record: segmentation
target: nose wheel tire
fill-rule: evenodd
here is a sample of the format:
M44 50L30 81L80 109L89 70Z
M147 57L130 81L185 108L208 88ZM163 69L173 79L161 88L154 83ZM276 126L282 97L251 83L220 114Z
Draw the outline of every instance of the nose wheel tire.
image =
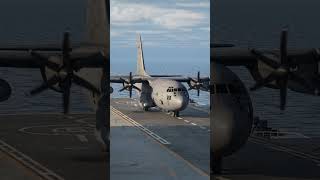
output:
M176 117L180 117L180 115L179 111L174 111L173 116Z
M144 112L145 111L149 111L149 108L147 107L143 107Z

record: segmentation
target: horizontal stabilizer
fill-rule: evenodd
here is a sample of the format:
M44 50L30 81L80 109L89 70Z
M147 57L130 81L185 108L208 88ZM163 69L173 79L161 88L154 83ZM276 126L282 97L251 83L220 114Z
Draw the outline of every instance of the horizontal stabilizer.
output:
M149 75L152 77L183 77L180 75Z

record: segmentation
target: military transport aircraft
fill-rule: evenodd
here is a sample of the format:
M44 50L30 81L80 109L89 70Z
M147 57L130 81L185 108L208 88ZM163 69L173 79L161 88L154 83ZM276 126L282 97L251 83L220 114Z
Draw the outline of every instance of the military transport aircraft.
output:
M271 50L243 49L235 48L230 45L224 46L211 45L211 74L210 89L213 89L217 83L225 83L238 84L238 92L234 92L233 97L225 93L224 94L211 90L211 98L210 102L211 106L210 120L211 128L211 170L213 174L217 173L221 173L223 157L230 155L240 149L247 141L253 126L253 111L251 99L244 85L234 72L225 66L245 66L250 72L256 83L250 90L256 90L264 86L267 87L280 89L280 108L284 111L286 103L287 88L297 92L315 95L319 95L320 81L319 72L320 74L320 56L319 49L305 49L287 50L287 29L284 29L281 34L280 49Z
M142 108L146 111L150 108L156 106L164 110L175 113L173 115L177 117L179 116L179 112L185 109L189 102L189 96L188 91L182 82L188 83L189 87L189 90L196 89L199 97L200 90L209 91L209 83L210 79L207 77L201 79L199 71L196 78L189 77L185 78L180 76L172 75L150 75L146 72L145 67L142 44L141 35L137 34L137 47L138 51L137 66L137 75L132 76L132 72L130 72L129 76L110 76L110 83L122 83L123 87L120 91L128 90L131 99L133 89L137 91L139 96L139 103Z
M109 142L109 111L108 107L109 95L109 85L108 81L109 77L109 28L110 16L109 14L110 4L109 0L87 0L87 36L84 42L79 44L71 44L70 33L66 32L64 33L62 46L37 44L28 46L4 47L0 47L0 67L21 68L35 68L40 70L43 81L41 85L33 89L29 94L35 95L49 89L62 93L63 106L65 115L69 112L70 90L73 83L88 90L88 95L96 110L96 129L95 133L98 140L106 149ZM11 91L10 85L4 80L0 80L0 101L4 101L10 97Z

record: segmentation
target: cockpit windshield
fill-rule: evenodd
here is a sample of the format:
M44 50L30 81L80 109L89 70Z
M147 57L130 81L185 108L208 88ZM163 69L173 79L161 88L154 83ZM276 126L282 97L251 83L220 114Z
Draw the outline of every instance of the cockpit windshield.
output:
M181 92L185 90L182 88L177 88L169 87L167 90L167 92Z

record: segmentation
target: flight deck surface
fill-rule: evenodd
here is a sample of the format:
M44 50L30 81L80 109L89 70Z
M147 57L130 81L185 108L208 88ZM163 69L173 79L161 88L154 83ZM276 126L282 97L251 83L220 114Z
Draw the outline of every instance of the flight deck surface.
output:
M81 114L66 116L59 114L22 114L20 115L0 115L1 122L0 131L0 149L3 154L22 165L28 170L30 174L36 175L44 179L55 180L72 179L86 180L88 179L105 180L107 176L107 153L104 153L93 135L94 125L94 114ZM14 180L16 178L7 178Z
M227 180L231 179L234 180L263 179L267 180L272 179L278 180L300 179L298 180L320 179L320 139L315 137L308 137L298 133L292 132L293 136L289 134L282 136L270 138L265 138L254 136L250 137L246 145L239 151L231 156L225 158L223 164L223 175L217 175L214 179ZM186 110L181 112L181 118L174 118L164 112L154 110L154 112L143 112L136 101L129 99L112 99L111 104L113 108L134 120L140 124L156 133L171 144L164 145L178 154L187 161L207 173L209 168L209 159L210 155L208 154L209 146L209 129L210 125L209 120L208 109L200 109L196 106L190 105Z
M143 112L138 106L136 100L127 99L111 99L111 152L110 167L111 179L189 179L209 179L209 141L210 137L208 109L203 109L190 104L187 110L181 112L181 118L176 118L164 112L157 110L151 110L154 112ZM60 114L34 114L6 115L2 114L0 118L1 122L0 131L0 166L15 170L5 171L7 179L18 180L25 176L31 179L106 179L107 173L107 155L102 151L93 134L95 120L93 114L73 114L69 116L64 116ZM320 138L306 136L292 137L287 137L273 138L269 139L256 137L250 137L248 143L240 151L225 159L223 163L223 175L216 176L216 179L226 180L231 179L302 179L320 179Z

